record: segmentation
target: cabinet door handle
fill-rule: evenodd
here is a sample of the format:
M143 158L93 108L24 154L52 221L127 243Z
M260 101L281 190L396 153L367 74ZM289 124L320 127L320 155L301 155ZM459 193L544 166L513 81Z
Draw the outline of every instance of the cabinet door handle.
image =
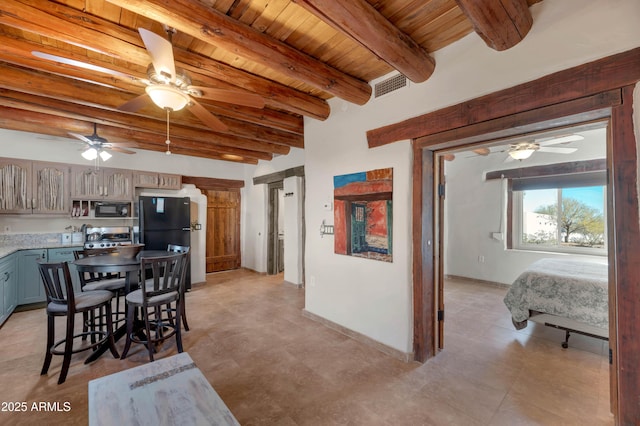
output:
M5 271L4 276L5 274L5 278L4 281L7 282L8 282L10 278L10 274L9 272Z

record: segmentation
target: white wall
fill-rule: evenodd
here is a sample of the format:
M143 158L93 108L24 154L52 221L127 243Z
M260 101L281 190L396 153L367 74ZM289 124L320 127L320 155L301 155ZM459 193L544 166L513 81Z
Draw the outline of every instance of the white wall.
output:
M589 1L581 0L546 0L531 6L535 23L524 41L504 52L497 52L487 47L476 34L471 34L453 45L434 53L436 68L430 79L362 106L355 106L340 100L331 100L332 116L324 122L305 119L306 180L307 184L306 208L307 227L306 250L306 310L399 350L411 352L412 337L410 193L411 189L411 153L408 141L368 150L365 131L394 123L524 82L564 69L640 46L640 3L636 0ZM333 254L333 237L323 237L313 231L324 220L333 224L333 214L322 210L322 203L332 195L332 178L336 175L385 167L394 167L393 221L394 247L393 264Z
M455 160L445 162L446 195L445 200L445 274L465 277L500 283L509 284L531 263L541 258L556 257L569 257L562 253L541 252L506 249L506 240L497 240L492 238L491 233L500 232L506 237L506 181L484 179L485 172L521 167L528 167L556 162L589 160L606 157L606 129L602 129L585 132L585 140L572 144L579 149L571 155L553 154L538 152L522 163L516 161L504 163L507 153L493 153L485 157L464 153L456 154ZM485 261L478 261L481 255ZM571 257L585 257L573 255Z
M283 183L284 187L283 217L284 241L284 280L292 284L299 285L303 284L302 251L302 238L303 224L301 220L303 207L302 200L302 185L303 179L297 176L293 176L285 179Z

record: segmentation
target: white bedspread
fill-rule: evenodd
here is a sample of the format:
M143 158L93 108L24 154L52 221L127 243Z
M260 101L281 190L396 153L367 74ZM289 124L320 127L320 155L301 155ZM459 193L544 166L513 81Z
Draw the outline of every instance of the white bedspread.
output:
M512 314L514 325L519 329L526 327L526 322L530 315L530 311L535 311L572 319L604 329L608 328L608 264L572 260L552 259L541 259L530 265L514 282L504 299L505 304Z

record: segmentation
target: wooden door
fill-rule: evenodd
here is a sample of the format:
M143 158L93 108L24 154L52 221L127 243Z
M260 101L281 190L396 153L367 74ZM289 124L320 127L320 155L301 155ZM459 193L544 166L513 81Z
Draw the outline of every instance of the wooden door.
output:
M206 190L207 200L206 257L206 273L240 268L241 264L240 243L240 190L235 190Z

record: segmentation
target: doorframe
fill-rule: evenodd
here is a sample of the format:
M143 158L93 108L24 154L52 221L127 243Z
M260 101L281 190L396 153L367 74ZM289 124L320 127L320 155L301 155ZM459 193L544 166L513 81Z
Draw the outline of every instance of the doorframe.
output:
M279 253L277 245L279 230L278 221L278 217L280 213L279 198L279 191L283 191L284 187L283 180L275 182L268 183L268 222L267 239L268 243L267 250L267 275L275 275L279 273Z
M537 123L543 128L555 120L557 126L573 114L596 114L604 109L611 118L611 134L609 174L611 181L614 238L612 267L610 271L615 287L615 318L610 322L618 327L612 344L616 383L616 421L620 424L637 424L640 420L640 372L636 358L640 350L640 341L635 332L640 309L640 286L636 284L640 271L640 262L635 258L640 251L640 220L638 208L638 155L633 124L633 90L640 80L640 47L609 56L483 96L389 125L367 131L368 147L372 148L404 140L412 140L413 168L412 206L414 351L415 360L423 362L436 353L435 339L434 252L434 150L468 146L486 137L488 133L508 135L508 131L525 124Z
M279 184L284 186L284 179L295 176L301 178L301 194L300 194L302 205L300 221L302 225L302 241L301 243L303 252L301 262L301 268L303 272L303 278L304 280L305 260L304 251L306 236L306 231L305 212L304 208L305 202L305 178L304 166L295 167L265 175L258 176L253 178L253 185L267 184L267 188L267 245L267 272L272 262L269 252L272 248L273 242L268 240L271 234L271 224L272 214L269 199L271 196L271 184Z
M609 190L612 197L608 226L611 231L612 242L609 253L610 275L612 279L610 292L612 337L610 341L613 364L611 368L612 407L620 424L632 424L640 418L637 398L640 393L640 376L635 362L640 345L635 335L637 311L640 307L640 290L635 283L636 277L640 276L640 265L631 258L640 252L640 238L637 183L638 179L636 142L633 132L633 85L591 96L467 126L413 140L414 166L413 215L414 237L414 352L416 360L423 361L435 355L437 350L436 291L437 255L440 242L434 238L440 230L435 212L437 173L439 173L434 154L440 150L478 145L488 139L531 131L566 127L592 120L610 119L610 142L608 146Z

